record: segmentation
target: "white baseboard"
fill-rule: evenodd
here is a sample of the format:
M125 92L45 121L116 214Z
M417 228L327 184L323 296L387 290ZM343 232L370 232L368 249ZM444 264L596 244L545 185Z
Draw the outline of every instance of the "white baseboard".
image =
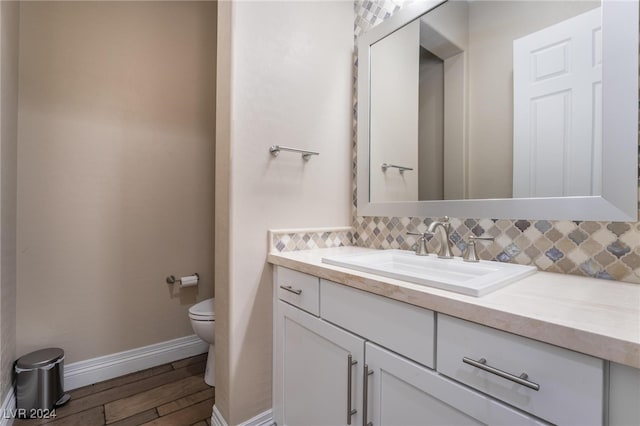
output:
M143 347L65 365L64 372L65 391L67 391L134 372L204 353L208 351L209 345L194 335L192 335ZM7 394L0 407L0 426L12 426L16 410L16 399L13 385Z
M13 386L12 386L4 399L0 408L0 426L9 426L13 425L16 409L16 400Z
M209 345L195 335L191 335L138 348L69 364L64 366L64 387L65 391L74 389L127 374L203 353L208 351Z
M212 426L228 426L228 425L222 414L219 411L217 407L214 402L212 417Z
M273 419L273 413L271 409L270 409L242 423L240 426L270 426L274 424Z
M273 419L273 415L272 408L242 423L237 426L270 426L274 424ZM212 421L212 426L228 426L228 424L222 415L215 404L213 408Z

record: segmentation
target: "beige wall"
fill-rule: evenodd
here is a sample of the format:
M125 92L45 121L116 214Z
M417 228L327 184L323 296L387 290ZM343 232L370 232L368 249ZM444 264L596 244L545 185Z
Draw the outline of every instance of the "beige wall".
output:
M41 347L56 345L65 349L69 363L192 334L187 312L189 305L213 295L213 183L214 177L216 4L212 2L21 2L18 181L18 259L17 338L18 355ZM164 278L169 274L185 275L198 271L202 278L200 287L172 293Z
M353 41L353 2L236 2L222 6L230 15L219 15L227 24L225 39L219 37L219 60L226 60L218 75L230 75L231 87L225 98L219 96L218 126L227 126L224 140L218 139L218 154L225 150L230 162L228 210L221 213L222 206L217 206L216 229L230 233L216 232L216 247L229 247L229 257L222 266L218 260L215 266L228 270L228 280L216 281L217 307L226 302L225 316L216 316L216 372L224 377L216 386L216 406L230 425L235 425L271 408L272 340L272 269L266 263L268 229L341 225L350 224L352 51ZM305 163L298 154L283 152L275 159L267 151L274 144L318 150L321 154ZM225 170L218 167L216 180L224 179ZM223 339L229 345L223 349L219 339Z
M0 6L0 98L0 250L0 373L0 396L3 400L11 385L13 365L16 355L16 223L17 157L18 68L18 37L19 3L10 1L1 1Z

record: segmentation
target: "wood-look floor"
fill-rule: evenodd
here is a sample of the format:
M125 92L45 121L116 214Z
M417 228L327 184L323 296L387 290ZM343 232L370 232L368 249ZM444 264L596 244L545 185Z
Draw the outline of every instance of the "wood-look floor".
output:
M154 426L208 426L210 422L214 400L214 389L206 384L203 379L207 353L116 378L71 391L71 401L57 409L55 419L16 420L14 425L20 426L48 424L58 426L92 426L96 425L131 426L141 425Z

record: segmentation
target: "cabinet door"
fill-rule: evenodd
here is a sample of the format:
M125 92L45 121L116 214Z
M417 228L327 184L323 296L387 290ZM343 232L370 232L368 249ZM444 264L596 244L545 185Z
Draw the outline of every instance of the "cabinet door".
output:
M610 367L609 380L610 384L609 397L609 426L621 426L640 425L640 407L638 403L640 400L640 369L611 362Z
M331 426L361 423L362 389L358 384L362 383L362 364L364 357L364 340L306 313L283 302L278 302L276 338L276 353L274 383L274 418L278 425ZM355 413L348 415L349 394L351 402L351 408Z
M480 425L484 424L509 426L543 424L537 420L448 379L431 370L373 344L366 343L366 368L373 373L368 376L367 383L367 419L373 426L414 425L426 426L433 425Z

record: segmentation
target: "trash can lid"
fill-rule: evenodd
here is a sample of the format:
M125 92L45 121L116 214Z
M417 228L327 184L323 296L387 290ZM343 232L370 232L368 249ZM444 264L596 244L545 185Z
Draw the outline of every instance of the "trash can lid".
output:
M57 361L64 357L64 351L60 348L46 348L26 354L18 359L16 366L22 369L29 369L41 367L48 365Z

